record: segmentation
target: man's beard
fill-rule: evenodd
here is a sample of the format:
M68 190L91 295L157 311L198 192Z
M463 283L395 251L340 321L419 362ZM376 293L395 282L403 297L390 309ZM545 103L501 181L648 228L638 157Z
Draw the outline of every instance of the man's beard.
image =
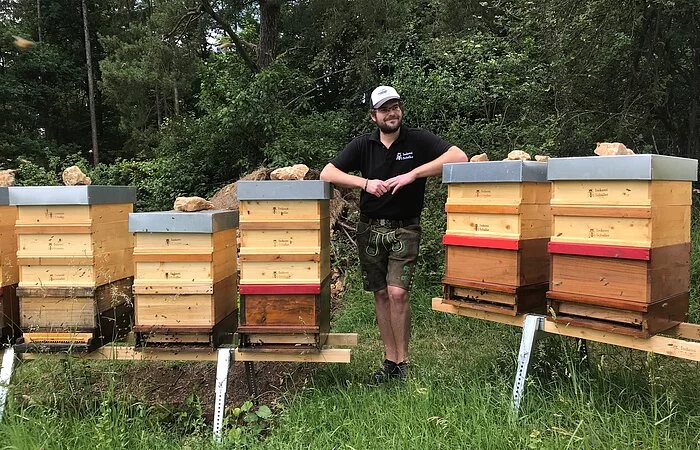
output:
M377 123L378 128L384 133L392 133L400 129L400 128L402 124L402 118L398 118L396 125L392 126L387 124L386 121L382 123Z

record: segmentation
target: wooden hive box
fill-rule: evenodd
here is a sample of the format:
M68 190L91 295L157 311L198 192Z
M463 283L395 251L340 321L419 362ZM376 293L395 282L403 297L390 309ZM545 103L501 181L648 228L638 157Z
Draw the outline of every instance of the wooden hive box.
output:
M15 333L19 326L19 306L16 294L16 287L19 280L19 273L16 254L17 250L17 241L14 230L17 213L16 207L9 204L9 187L0 187L0 340L10 339Z
M548 177L552 182L552 200L553 228L549 251L552 255L551 283L549 293L550 319L567 323L583 323L595 328L646 337L682 322L687 317L690 268L690 245L691 181L697 180L697 161L658 155L628 155L603 157L563 158L550 160Z
M240 202L240 321L239 332L243 347L276 346L308 346L319 348L323 345L323 337L330 329L330 237L329 204L332 193L330 183L308 179L308 181L240 181L237 185L237 192Z
M550 183L546 179L546 163L523 161L498 161L492 162L446 164L443 169L443 182L448 184L447 215L447 232L442 241L446 246L446 267L443 281L445 301L455 301L465 306L511 314L543 310L545 303L544 295L549 277L549 256L547 252L551 221L549 214Z
M194 212L160 212L132 213L129 217L129 230L135 233L134 261L135 265L134 293L135 299L135 328L139 344L156 343L203 343L217 346L234 335L237 324L237 291L238 279L236 259L236 245L238 221L238 211L209 211Z
M48 187L12 187L9 191L9 203L16 206L17 261L19 268L19 284L16 292L20 300L20 324L24 332L24 342L16 347L21 351L33 349L32 343L56 344L56 348L71 347L82 350L89 350L110 341L128 329L132 311L131 298L133 238L128 229L128 214L132 211L136 196L136 188L121 186L52 186ZM75 338L65 338L66 333Z
M49 187L14 187L10 189L10 202L18 207L18 216L15 228L18 239L18 249L17 254L20 273L19 287L95 287L133 276L132 254L133 250L133 238L128 229L128 215L133 209L136 192L134 187L116 186L53 186Z

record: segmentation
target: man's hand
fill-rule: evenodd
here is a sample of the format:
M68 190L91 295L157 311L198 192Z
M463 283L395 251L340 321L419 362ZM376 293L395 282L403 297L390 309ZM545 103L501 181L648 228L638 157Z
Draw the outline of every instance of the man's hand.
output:
M395 194L399 189L414 182L416 180L416 176L413 171L396 176L387 180L385 182L389 189L391 189L391 195Z
M389 191L389 187L385 181L376 179L371 179L373 180L367 179L366 192L375 196L380 197Z

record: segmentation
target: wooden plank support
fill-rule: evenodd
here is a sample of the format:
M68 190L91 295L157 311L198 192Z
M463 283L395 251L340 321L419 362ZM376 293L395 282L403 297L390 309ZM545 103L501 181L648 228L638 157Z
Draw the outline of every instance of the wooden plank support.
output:
M209 349L151 349L137 350L132 347L116 346L105 346L93 352L82 354L71 355L86 360L117 360L162 361L217 361L217 350ZM288 362L342 363L350 363L351 349L327 348L317 351L294 353L278 353L245 351L241 352L237 349L232 349L234 356L234 361L243 361L260 362L265 361ZM30 360L44 358L62 359L69 356L65 353L22 353L17 355L23 359Z
M260 362L265 361L288 362L304 362L327 363L350 363L351 349L341 349L337 348L329 349L324 348L319 351L303 351L298 353L280 352L275 353L269 352L241 351L237 349L234 350L234 361L240 361Z
M76 354L71 354L75 357L88 360L130 360L153 361L217 361L217 351L209 347L203 348L154 349L154 348L142 349L136 349L131 345L106 345L90 353ZM66 353L20 353L19 356L23 359L34 359L45 358L62 359L70 356Z
M459 315L478 319L491 321L509 325L518 326L522 327L524 319L523 315L514 316L490 311L479 310L467 307L460 307L453 304L448 304L441 298L432 298L432 310Z
M544 332L582 339L675 357L695 361L700 361L700 342L685 340L659 335L652 336L648 338L641 338L555 323L550 321L545 321ZM480 311L456 307L452 305L444 304L442 298L432 298L432 310L517 326L523 327L524 316L518 316L514 317L496 313ZM669 332L678 336L694 339L700 339L700 324L682 323Z

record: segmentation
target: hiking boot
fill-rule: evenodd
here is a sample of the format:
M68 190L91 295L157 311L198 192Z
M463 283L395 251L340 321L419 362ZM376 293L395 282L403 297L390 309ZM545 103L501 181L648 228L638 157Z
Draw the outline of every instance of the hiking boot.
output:
M412 376L413 368L407 360L395 365L396 369L393 374L392 372L392 377L401 381L405 381Z
M398 370L396 363L387 359L385 359L381 368L376 371L371 377L370 384L376 386L388 381L395 376Z

